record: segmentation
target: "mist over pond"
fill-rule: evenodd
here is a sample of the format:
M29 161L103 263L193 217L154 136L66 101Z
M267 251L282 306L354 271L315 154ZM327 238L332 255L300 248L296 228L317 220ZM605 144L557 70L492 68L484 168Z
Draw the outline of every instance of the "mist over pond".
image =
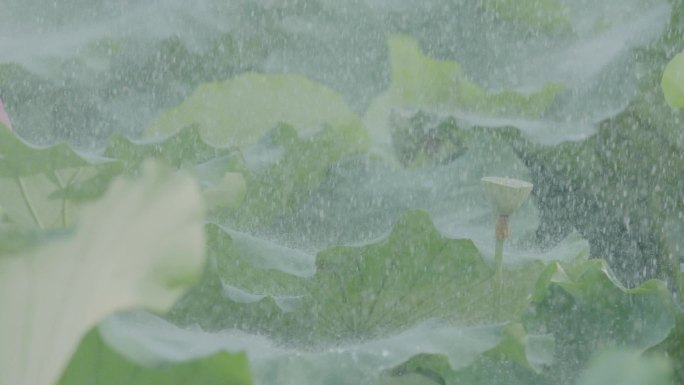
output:
M64 358L62 384L75 384L83 373L101 373L106 365L89 360L95 350L103 352L103 362L121 362L117 376L141 371L141 377L161 381L155 365L163 364L172 373L198 370L198 381L233 381L240 384L595 384L602 375L618 382L621 366L634 368L633 385L683 383L684 368L681 261L684 257L684 111L676 108L684 78L675 56L684 50L684 3L680 0L424 0L144 1L4 0L0 6L0 99L8 117L0 118L0 254L40 259L55 245L107 241L100 229L123 228L114 213L149 230L131 235L129 255L156 256L152 235L175 234L178 251L145 263L113 258L121 287L136 293L129 307L113 306L116 289L87 304L113 316L73 332L73 359ZM534 187L512 210L498 213L483 177L506 177ZM96 262L73 265L73 274L94 285L102 272ZM163 221L143 217L154 208L179 218L180 236ZM82 214L101 212L101 225L83 228ZM38 344L25 350L26 367L38 366ZM34 306L8 295L16 313ZM40 262L21 270L29 277L39 277ZM67 261L54 274L68 281ZM0 260L0 276L16 268ZM186 208L201 199L204 214ZM123 210L138 199L141 212ZM63 298L79 298L67 284ZM173 191L154 187L175 184L184 187ZM35 323L34 330L64 327ZM51 293L46 280L35 291ZM8 293L22 284L8 279ZM163 302L149 300L169 291ZM111 191L131 191L114 199ZM498 184L495 193L512 194ZM131 178L141 184L124 189ZM148 274L125 274L145 268Z

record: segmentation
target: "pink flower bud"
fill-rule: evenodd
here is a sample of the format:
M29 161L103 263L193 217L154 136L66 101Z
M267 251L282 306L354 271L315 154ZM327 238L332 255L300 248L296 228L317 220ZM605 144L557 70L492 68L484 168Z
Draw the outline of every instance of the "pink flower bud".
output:
M1 98L0 101L0 123L5 125L6 126L11 129L11 122L8 115L5 110Z

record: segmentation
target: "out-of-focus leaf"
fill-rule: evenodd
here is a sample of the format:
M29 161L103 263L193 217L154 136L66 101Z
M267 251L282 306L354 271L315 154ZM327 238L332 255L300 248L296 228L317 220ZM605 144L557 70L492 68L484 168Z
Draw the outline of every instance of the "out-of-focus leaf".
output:
M334 338L357 339L386 334L393 330L399 330L430 318L438 318L467 310L470 296L473 288L491 276L492 270L484 261L471 241L448 239L436 230L427 214L415 211L406 213L399 219L390 235L377 243L359 247L335 247L319 253L316 259L317 269L311 294L313 316L318 318L318 332Z
M46 147L33 146L27 143L8 130L2 128L0 135L0 204L11 219L21 226L44 228L65 227L73 221L72 203L81 199L68 193L70 189L85 181L95 179L93 184L103 191L110 179L121 171L121 163L112 160L84 155L77 152L65 143Z
M482 385L507 384L516 385L549 384L544 376L533 369L528 362L526 352L527 344L525 332L521 324L509 324L501 330L502 338L497 345L482 353L473 363L461 368L453 368L445 355L426 354L416 355L404 363L384 373L378 385L404 384Z
M450 239L437 231L426 213L419 211L408 211L402 215L389 235L364 246L339 246L320 251L315 260L306 254L215 225L208 226L210 255L213 261L203 283L192 290L171 312L171 318L184 324L198 324L207 329L238 328L254 333L266 334L277 340L297 340L300 345L324 346L330 342L357 341L391 335L430 319L446 319L468 324L515 319L527 305L536 280L545 265L539 261L505 265L504 295L499 309L494 307L492 269L469 240Z
M82 147L93 148L92 137L111 133L113 129L114 119L103 111L102 105L97 103L102 101L97 94L97 88L90 84L86 86L78 84L71 79L48 79L31 71L27 68L16 63L1 62L0 67L0 92L7 107L12 113L13 130L35 143L44 145L59 142L65 142ZM59 74L74 73L74 67L64 68Z
M82 341L57 385L81 385L85 384L116 385L124 383L128 385L155 385L159 384L178 385L196 384L207 385L248 385L252 384L251 376L246 356L242 354L219 353L206 357L199 357L187 362L162 364L151 366L140 365L113 350L102 339L97 330L92 330Z
M12 132L8 130L0 130L0 176L5 177L19 177L51 172L57 169L68 169L86 166L93 161L106 161L106 159L88 157L84 154L78 152L68 145L63 143L50 146L34 146L21 139Z
M611 384L634 385L673 385L672 370L671 363L666 357L657 355L645 356L637 351L627 351L609 351L599 354L592 359L588 368L583 371L577 384L580 385L600 385Z
M645 350L658 344L668 336L675 324L675 310L670 293L662 281L652 280L635 289L625 289L615 280L603 260L591 260L572 264L551 263L539 278L532 303L525 317L525 324L528 331L553 334L556 341L556 359L558 364L553 369L553 377L564 383L570 382L594 351L607 348L621 348Z
M105 156L122 160L134 166L138 165L146 159L153 157L163 160L173 167L182 168L189 168L208 161L235 153L234 148L209 144L202 139L199 129L195 126L188 126L162 138L147 140L134 140L120 134L113 135L109 140L104 152Z
M680 223L684 213L684 179L680 177L684 170L684 135L678 122L684 117L684 110L673 110L666 105L658 84L655 80L645 95L620 114L601 123L598 133L583 141L567 142L553 146L541 146L525 141L513 141L515 151L530 170L535 187L536 203L540 210L539 238L546 238L553 243L573 231L579 231L590 243L592 257L605 258L624 286L634 287L651 278L663 279L672 288L676 288L674 272L679 269L671 255L681 255L667 245L668 221ZM672 240L681 238L676 234Z
M249 73L223 82L207 83L202 85L187 99L180 105L159 115L148 128L148 133L154 135L174 132L190 125L196 125L203 138L213 144L228 144L239 146L253 144L269 130L280 124L290 125L304 132L316 130L326 126L338 128L361 126L360 118L351 111L342 97L325 86L296 75L260 74Z
M564 88L561 84L551 83L532 93L524 93L511 90L492 92L486 90L468 79L460 65L454 61L439 60L424 55L415 39L400 35L390 36L388 43L391 73L391 83L388 90L373 101L366 112L365 121L371 132L381 135L378 131L387 131L388 121L393 108L422 108L432 111L477 113L496 116L536 118L541 116Z
M592 257L605 258L622 283L630 287L638 286L649 278L658 278L666 281L671 288L676 288L675 272L679 270L678 264L672 256L682 255L676 250L680 231L671 232L670 224L681 225L684 212L684 179L680 177L684 169L684 137L681 122L684 117L684 110L671 108L665 100L663 86L663 70L674 55L684 49L682 14L684 3L680 0L673 0L660 5L656 2L634 2L639 6L654 6L672 10L669 24L665 20L660 25L665 31L660 39L646 49L637 49L627 62L642 69L643 73L633 83L639 86L639 92L632 95L630 103L603 118L595 135L551 146L524 145L515 150L531 171L540 214L539 236L554 242L572 231L579 231L590 243ZM617 85L601 87L610 90L614 101L629 93L619 91ZM636 14L644 14L642 9Z
M296 297L306 294L307 287L305 278L314 274L313 258L303 253L277 245L249 235L222 228L214 224L208 224L206 228L210 250L219 276L224 283L247 293L258 296Z
M544 32L569 32L572 28L569 16L569 11L560 0L483 0L482 3L485 9L492 11L501 19L510 21L525 27Z
M290 215L281 215L265 232L279 239L309 250L318 250L342 244L357 244L375 241L389 232L393 224L407 208L425 210L430 214L438 229L453 238L466 238L472 240L483 255L493 260L494 250L493 237L495 218L482 189L480 178L487 175L504 175L523 180L530 180L530 173L509 144L509 137L518 138L515 130L471 128L459 130L453 136L432 136L438 143L425 144L442 150L445 157L432 153L422 153L405 159L431 161L427 164L406 169L370 156L361 156L343 161L328 169L322 182L313 192L301 194L300 200L304 203ZM511 217L511 238L506 241L504 263L522 265L530 261L572 260L577 257L586 257L589 253L587 242L576 233L568 236L554 247L540 246L535 234L540 222L539 214L534 201L530 200ZM450 149L459 150L463 153L452 158ZM417 131L426 127L418 126Z
M202 355L209 355L222 351L245 351L248 355L256 383L263 384L281 383L286 384L326 384L355 385L366 383L385 369L394 367L421 353L444 355L453 369L463 368L478 360L482 353L494 348L502 339L502 325L463 327L433 321L424 323L384 338L320 346L316 348L299 346L295 335L289 335L285 341L275 340L261 333L246 333L232 328L211 332L195 327L189 328L179 327L148 313L138 311L118 315L107 320L99 328L101 335L113 348L129 357L135 357L137 362L180 362ZM528 352L536 352L535 343L528 344Z
M243 201L247 189L245 179L241 173L233 172L227 172L220 181L216 185L209 187L202 191L203 196L208 208L210 209L217 208L237 208Z
M136 182L120 179L113 183L105 196L97 202L83 208L73 236L0 258L0 341L0 385L49 385L56 381L81 338L89 329L109 314L125 309L144 307L163 312L199 277L203 263L204 239L201 222L202 208L200 195L193 180L185 175L173 175L151 163L142 174L143 178Z
M113 132L123 132L133 135L139 134L147 123L160 111L182 102L200 83L223 80L254 66L264 58L269 46L253 36L238 36L221 28L207 35L201 47L188 42L184 37L174 33L170 36L127 34L119 30L106 28L107 32L83 35L71 41L67 48L53 42L48 44L61 47L27 61L24 55L8 57L3 55L4 63L0 63L0 95L13 113L14 129L32 141L46 144L64 140L81 148L100 148ZM77 11L69 10L70 14L77 14L85 8L79 6ZM91 13L89 21L102 26L107 23L94 22ZM28 55L36 54L39 49L35 47ZM188 13L179 13L186 22ZM61 10L72 8L62 4ZM71 23L67 28L79 28Z
M241 232L233 231L214 224L206 225L208 251L211 262L201 283L192 288L176 305L169 314L173 321L186 325L197 324L208 330L219 330L229 328L237 328L248 332L267 333L277 339L289 339L296 334L300 335L306 333L301 327L302 317L298 317L302 310L301 305L302 297L308 294L308 283L306 278L314 273L314 257Z
M513 91L488 92L468 79L459 63L452 61L439 60L424 55L421 51L418 41L407 36L395 35L388 40L391 72L391 84L389 92L394 103L399 106L414 107L441 108L447 111L464 110L500 115L537 117L543 113L563 87L558 84L548 84L543 90L529 94L518 93Z
M664 341L650 349L649 353L659 354L664 353L670 358L673 365L674 375L677 383L682 383L684 380L684 314L680 312L676 317L676 323L674 328Z
M665 98L670 106L674 108L684 108L684 51L674 57L667 65L663 74L661 84Z
M110 139L104 152L106 156L119 159L125 164L127 169L135 171L144 160L150 158L161 159L173 167L191 171L197 178L208 208L213 209L233 209L238 207L243 200L247 186L245 179L242 173L246 173L242 156L235 148L210 145L203 140L196 126L188 126L168 136L151 140L136 140L117 134ZM94 186L86 183L80 186L80 191L85 193Z
M27 229L15 224L0 222L0 257L7 255L11 255L41 246L44 243L70 235L70 231L62 229L49 231L33 229Z
M390 121L391 141L395 155L403 165L409 167L424 166L432 164L446 164L452 162L467 151L471 132L462 128L454 117L437 116L426 113L421 110L416 111L395 109L391 112Z
M310 136L299 135L294 127L284 125L280 125L268 133L257 145L245 153L246 162L251 172L248 176L245 200L241 208L230 218L242 225L257 228L271 224L275 218L290 215L309 199L311 192L318 187L328 171L337 163L348 158L363 154L368 147L368 137L364 128L360 126L328 127Z

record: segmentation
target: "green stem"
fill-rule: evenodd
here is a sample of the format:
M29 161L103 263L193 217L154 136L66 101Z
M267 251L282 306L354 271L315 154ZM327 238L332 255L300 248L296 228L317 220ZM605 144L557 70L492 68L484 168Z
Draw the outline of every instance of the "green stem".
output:
M44 226L38 216L32 204L27 192L23 181L21 177L16 177L16 181L20 189L21 194L28 209L33 219L37 225L40 229L44 229Z
M81 173L84 168L79 168L69 179L65 184L58 172L54 171L53 170L53 174L59 186L63 193L61 215L62 213L62 223L63 227L67 227L68 223L69 223L68 210L69 209L67 195L67 188L71 186Z
M501 315L501 298L503 294L503 253L504 239L497 239L496 242L495 253L495 257L494 296L494 301L495 311L497 318Z
M67 226L67 202L65 190L65 186L59 175L56 171L53 171L52 173L56 180L58 184L60 189L64 195L62 199L62 206L61 210L62 222L62 226L65 227Z
M684 293L683 286L680 282L680 277L681 273L680 262L679 258L671 253L670 254L670 263L671 277L670 276L671 283L672 287L673 285L672 291L674 294L676 302L681 306L684 304Z

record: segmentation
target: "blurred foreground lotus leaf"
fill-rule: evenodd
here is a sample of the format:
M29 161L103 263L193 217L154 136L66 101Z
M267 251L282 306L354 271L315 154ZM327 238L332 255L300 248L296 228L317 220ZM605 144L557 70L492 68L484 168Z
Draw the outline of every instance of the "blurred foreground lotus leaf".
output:
M204 263L204 234L201 221L202 211L201 197L194 181L188 175L174 174L148 162L138 181L116 179L102 199L83 208L76 230L41 246L0 257L0 385L49 385L55 383L81 339L93 326L114 312L132 308L145 307L158 312L167 310L201 274Z

